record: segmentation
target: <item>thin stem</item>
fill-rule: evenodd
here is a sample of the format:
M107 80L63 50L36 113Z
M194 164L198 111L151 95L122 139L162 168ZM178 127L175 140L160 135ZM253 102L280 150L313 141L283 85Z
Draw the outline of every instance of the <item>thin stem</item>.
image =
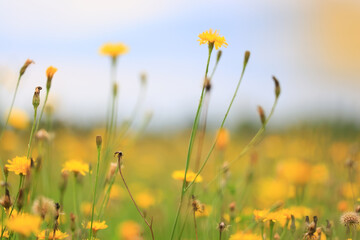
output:
M273 240L273 233L274 223L271 219L270 222L270 234L269 232L270 236L270 240Z
M240 78L238 82L234 93L227 110L221 124L220 129L222 129L224 125L231 108L235 99L241 83L244 75L247 64L247 60L245 60L243 66L242 72ZM194 178L192 182L190 182L185 190L185 191L190 188L202 171L211 155L215 147L218 137L219 136L217 136L205 160Z
M205 90L205 86L203 84L203 86L198 106L196 114L192 128L191 136L190 138L187 156L185 168L184 178L182 187L181 192L180 202L179 205L176 215L171 234L171 240L174 238L175 231L181 209L185 191L187 183L186 181L187 173L189 167L191 155L195 138L198 126L198 124L200 117L200 111L202 107ZM206 68L205 73L205 81L207 78L208 70L212 51L214 46L213 44L209 44L209 50Z
M18 90L19 85L20 81L22 75L20 73L19 75L16 86L14 94L12 100L9 111L8 116L7 116L5 124L0 134L0 141L7 127L11 114L14 104Z
M34 110L34 118L31 131L29 140L27 154L27 156L28 160L30 156L30 152L33 136L33 135L35 131L36 122L37 112L37 107L35 107Z
M198 233L197 229L196 216L195 211L193 211L194 225L195 228L196 240L198 240Z
M17 195L16 194L15 200L10 211L8 218L10 219L12 215L12 213L19 197L20 189L21 189L24 176L21 174L20 173L20 178L19 183ZM1 237L2 238L4 233L6 229L6 226L2 228Z
M94 190L94 194L93 201L92 210L91 221L89 233L90 237L89 239L91 240L92 238L92 228L93 222L94 212L96 197L96 193L98 181L99 170L100 160L101 148L99 147L97 148L98 156L96 174Z
M78 208L78 203L77 186L77 177L74 173L74 177L73 194L73 202L74 212L76 217L78 221L79 222L80 222L80 218ZM80 226L79 224L78 226Z
M105 193L105 195L102 202L100 206L99 214L98 215L98 219L99 221L102 216L102 212L103 212L105 206L107 205L109 197L111 190L112 187L115 180L115 175L116 177L115 173L110 180L109 186L108 187Z
M120 175L129 195L137 210L141 216L148 227L149 227L151 234L153 240L155 239L154 236L153 230L152 227L153 221L151 218L150 224L147 220L142 212L137 205L136 202L133 197L127 184L126 183L125 179L122 173L121 169L120 158L121 158L119 155L119 162L118 167Z

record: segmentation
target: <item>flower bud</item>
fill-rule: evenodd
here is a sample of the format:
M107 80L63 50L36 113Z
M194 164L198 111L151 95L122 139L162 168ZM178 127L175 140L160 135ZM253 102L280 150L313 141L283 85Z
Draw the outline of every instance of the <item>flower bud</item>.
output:
M250 51L246 51L244 57L244 66L246 66L249 60L250 56Z
M276 98L279 97L279 96L281 92L281 90L279 82L275 76L272 77L275 84L275 94Z
M113 96L117 96L118 90L118 85L119 84L115 83L113 85Z
M20 70L20 77L23 75L30 64L34 63L34 61L29 59L28 58Z
M56 68L52 66L51 66L49 67L48 67L46 71L47 81L47 86L46 84L47 91L50 89L51 85L52 79L55 73L57 72L57 68Z
M141 73L140 77L141 83L142 85L146 85L147 81L147 75L144 71L143 73Z
M101 148L102 142L102 137L100 136L96 136L96 142L97 148Z
M262 125L264 125L266 123L266 119L264 111L262 107L260 106L258 106L257 111L258 109L258 114L259 114Z
M32 104L33 104L34 108L37 108L40 104L40 90L42 90L42 87L39 86L35 88L35 92L34 92Z
M222 54L222 52L220 49L217 53L217 57L216 62L218 63L221 58Z

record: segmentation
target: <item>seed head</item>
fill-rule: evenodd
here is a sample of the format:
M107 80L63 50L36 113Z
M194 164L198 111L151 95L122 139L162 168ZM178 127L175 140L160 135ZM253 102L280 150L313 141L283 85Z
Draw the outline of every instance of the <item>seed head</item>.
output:
M355 212L346 212L348 213L344 213L340 218L340 221L344 226L352 228L358 227L360 223L360 219L359 215Z

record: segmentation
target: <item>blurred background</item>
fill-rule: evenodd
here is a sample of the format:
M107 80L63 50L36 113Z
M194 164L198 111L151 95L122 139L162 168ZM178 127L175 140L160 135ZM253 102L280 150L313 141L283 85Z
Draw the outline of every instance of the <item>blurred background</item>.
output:
M223 56L214 78L209 111L210 126L218 126L232 95L241 71L244 50L250 50L252 54L244 80L229 119L228 126L233 126L245 121L257 119L256 106L260 104L269 112L274 97L271 76L275 74L282 84L281 99L271 123L272 127L296 124L305 121L340 121L358 123L360 119L360 2L356 0L314 0L291 1L282 0L264 1L212 1L208 0L188 1L141 0L133 1L104 0L100 2L84 0L75 1L19 0L19 1L0 1L0 109L2 116L8 110L19 70L27 58L33 59L36 64L29 67L21 82L15 107L23 109L32 115L31 100L35 86L46 84L45 70L50 65L57 67L49 99L55 106L55 115L58 120L83 125L102 123L105 119L110 90L110 60L98 53L100 45L107 42L122 42L130 46L130 52L120 58L117 76L120 82L119 121L127 119L134 107L140 87L140 74L145 71L148 76L148 87L141 115L149 111L154 112L149 131L188 127L193 119L199 96L207 57L207 47L197 43L198 34L210 28L218 29L230 45L223 49Z

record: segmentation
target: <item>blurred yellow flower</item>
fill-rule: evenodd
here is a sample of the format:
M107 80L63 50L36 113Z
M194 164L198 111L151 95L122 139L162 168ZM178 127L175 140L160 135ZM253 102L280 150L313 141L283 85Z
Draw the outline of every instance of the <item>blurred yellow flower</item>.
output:
M80 206L81 211L83 214L83 215L87 216L91 216L92 210L92 203L88 202L82 202Z
M109 226L107 225L106 225L105 221L99 222L101 221L94 221L92 225L92 230L95 235L98 230L106 229ZM89 221L86 228L89 229L90 229L91 225L91 222Z
M122 190L120 186L115 184L114 184L111 189L110 192L110 197L109 195L110 200L119 200L121 197Z
M205 204L201 204L199 210L195 212L195 216L198 217L205 217L209 216L212 211L212 206L210 205Z
M262 210L254 210L253 213L256 221L262 221L266 216L269 212L269 209L266 209Z
M214 30L210 29L209 30L202 33L198 35L199 39L197 40L200 42L200 46L202 44L207 44L209 45L213 43L217 51L221 46L227 47L228 45L228 44L223 36L219 36L219 34L217 30L213 31Z
M146 209L154 205L155 203L155 198L153 196L146 192L143 192L136 195L136 201L138 205L142 208Z
M179 171L174 171L172 174L172 178L178 180L184 180L184 176L185 172L184 170L177 170ZM191 182L195 179L196 173L192 172L193 171L188 170L186 178L186 182ZM195 181L196 182L202 182L202 178L199 174Z
M121 223L119 226L119 235L121 239L126 240L140 240L142 239L141 234L142 231L140 225L137 223L133 221L128 221Z
M13 172L18 175L20 174L25 175L27 175L28 171L30 170L31 160L24 156L22 157L18 157L18 156L7 162L10 163L5 165L8 169L9 171Z
M37 234L38 233L40 229L41 219L39 216L36 216L23 213L25 214L18 215L9 219L7 223L7 226L9 230L13 231L22 235L28 237L32 234L31 233Z
M69 235L66 233L61 232L60 230L56 230L55 234L55 238L54 235L54 234L53 230L50 229L49 232L48 237L46 238L46 232L45 230L40 232L37 236L38 239L61 239L67 238Z
M218 129L217 136L216 148L220 150L224 150L227 146L229 142L229 133L227 129L223 128L219 130Z
M260 235L249 233L245 233L241 231L240 231L236 233L231 235L230 238L230 240L262 240L262 237Z
M122 55L128 53L129 49L125 44L121 43L107 43L103 45L102 45L100 49L100 54L112 57L116 57L120 55Z
M52 66L48 67L46 71L46 75L48 79L52 79L54 74L56 73L58 69Z
M9 125L16 129L22 130L27 128L29 123L29 118L26 112L22 110L14 108L11 112L8 123Z
M313 183L326 183L329 179L329 174L328 169L325 164L317 164L312 167L311 174L311 179Z
M17 135L14 131L8 130L7 130L3 132L3 136L0 140L0 144L1 148L5 151L15 151L16 149L19 145L19 139Z
M292 159L287 159L277 165L277 171L278 175L291 183L298 185L303 185L307 183L310 179L311 173L311 169L310 165L303 161L301 161L297 159L294 159L290 158Z
M255 191L256 191L257 195L257 199L256 199L259 205L259 206L266 207L264 208L269 207L272 205L277 202L286 200L289 196L290 192L290 187L289 185L286 181L282 181L278 179L265 178L267 179L261 179L258 183Z
M62 170L62 172L66 171L70 172L74 172L75 174L79 174L79 173L84 176L85 176L88 171L89 173L89 165L79 160L70 160L66 162L65 162L64 166Z
M356 183L352 183L348 182L349 183L344 183L341 188L341 192L343 196L347 199L352 199L357 196L358 196L358 192L359 193L357 185L354 184Z

